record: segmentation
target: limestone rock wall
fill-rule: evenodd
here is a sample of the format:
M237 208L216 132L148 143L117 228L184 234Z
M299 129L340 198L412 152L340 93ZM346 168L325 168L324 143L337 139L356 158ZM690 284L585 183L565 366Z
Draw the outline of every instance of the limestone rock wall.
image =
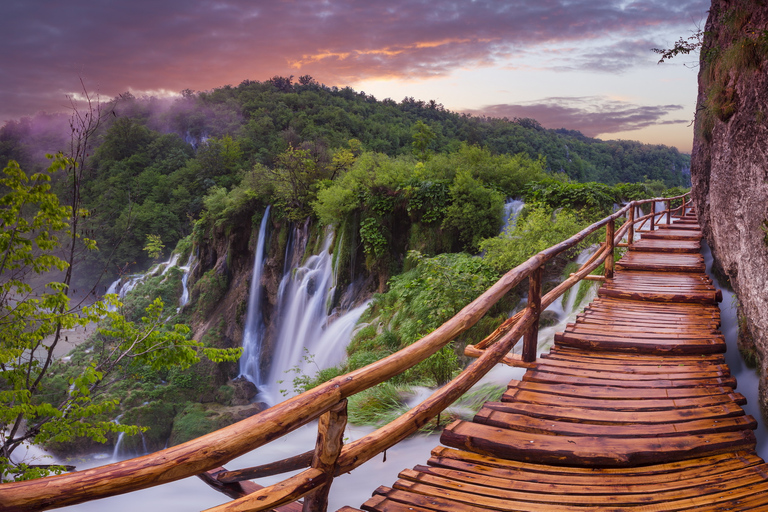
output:
M768 375L768 203L768 3L761 0L713 0L706 26L699 73L699 90L692 161L692 178L693 192L705 236L717 261L729 278L739 299L745 322L760 357L763 376ZM764 377L761 391L764 397L768 394Z

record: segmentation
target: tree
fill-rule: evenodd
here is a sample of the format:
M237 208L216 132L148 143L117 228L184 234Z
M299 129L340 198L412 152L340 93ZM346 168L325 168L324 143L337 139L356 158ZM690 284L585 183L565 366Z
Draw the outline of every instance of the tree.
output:
M153 259L158 259L162 254L163 250L165 247L160 236L153 234L147 234L146 240L146 244L143 250Z
M468 170L459 170L450 189L451 203L447 210L443 225L457 230L460 239L464 245L465 249L472 252L476 251L479 243L484 238L492 237L497 234L502 224L502 218L504 202L504 196L498 191L485 187L471 176Z
M72 286L73 267L84 251L96 249L96 242L88 236L82 222L90 213L82 207L81 193L88 154L92 153L91 142L102 121L101 107L84 89L88 110L81 111L72 106L70 156L55 155L47 172L28 176L14 160L4 169L0 187L5 193L0 199L0 370L0 479L27 479L63 471L61 466L33 465L13 454L24 445L66 441L82 435L104 443L109 432L138 433L139 427L118 424L105 416L119 403L99 395L118 370L134 363L156 368L187 367L204 356L214 361L237 360L240 349L210 349L189 338L189 327L182 325L164 326L163 302L158 299L151 303L138 324L128 321L119 312L120 304L114 295L85 307L84 300L98 284L98 279L91 290L75 301ZM65 330L85 326L91 323L99 323L98 335L92 342L100 347L70 379L62 392L56 392L52 374ZM70 191L61 194L69 204L62 204L51 188L51 175L64 170Z
M430 146L436 138L436 135L433 129L422 121L418 120L412 127L413 139L412 146L414 155L420 160L424 161L428 160L431 155Z
M701 49L703 41L703 32L701 29L697 29L686 39L680 37L678 41L671 48L667 49L652 48L651 51L662 56L658 62L660 64L679 55L687 55L700 49Z
M50 187L51 174L75 163L59 155L54 157L48 172L27 176L14 161L9 163L0 182L7 192L0 200L0 274L4 278L0 286L0 479L27 479L63 471L62 466L34 465L12 458L13 453L23 445L68 440L77 436L85 436L104 442L108 432L138 433L139 428L97 418L115 408L117 400L99 400L99 392L120 367L130 363L144 364L156 369L174 367L186 368L204 356L214 361L237 360L240 349L210 349L189 338L189 327L182 325L164 327L163 302L158 299L151 303L140 323L129 322L118 311L120 304L114 295L85 308L71 302L69 286L63 280L47 282L53 270L66 271L71 264L55 254L62 246L61 235L72 240L71 207L61 205ZM100 347L78 375L70 379L65 395L56 398L47 379L55 359L55 349L63 337L63 331L96 322L100 323L96 344ZM89 239L86 244L93 248L96 244Z

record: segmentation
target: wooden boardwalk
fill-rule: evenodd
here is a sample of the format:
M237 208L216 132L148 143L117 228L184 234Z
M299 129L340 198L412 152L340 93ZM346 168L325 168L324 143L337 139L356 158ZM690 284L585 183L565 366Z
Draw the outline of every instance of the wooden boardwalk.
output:
M555 346L517 381L512 381L500 402L487 403L472 421L456 421L447 427L427 464L404 470L391 487L379 487L361 509L368 511L515 511L548 512L597 510L676 511L768 510L768 466L755 454L754 419L740 408L746 399L734 390L736 383L724 361L725 342L719 328L718 293L704 272L704 261L699 253L701 234L694 217L673 218L674 224L645 234L616 265L616 275L600 288L597 299L555 339ZM359 510L345 506L345 512Z

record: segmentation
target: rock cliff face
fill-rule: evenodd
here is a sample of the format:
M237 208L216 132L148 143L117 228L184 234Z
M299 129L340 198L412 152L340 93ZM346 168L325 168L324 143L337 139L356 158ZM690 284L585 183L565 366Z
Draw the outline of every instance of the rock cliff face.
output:
M768 4L763 0L713 0L705 30L699 73L699 89L692 163L693 194L704 233L716 259L729 279L739 299L746 330L753 341L762 369L761 393L765 410L767 390L765 377L768 373L768 64Z

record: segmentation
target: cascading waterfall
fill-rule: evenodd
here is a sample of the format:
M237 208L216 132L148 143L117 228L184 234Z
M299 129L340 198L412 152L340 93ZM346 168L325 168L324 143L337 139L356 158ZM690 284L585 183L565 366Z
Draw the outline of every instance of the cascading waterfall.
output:
M261 309L261 281L264 258L264 250L266 238L266 229L271 206L267 206L260 226L249 292L249 298L242 344L243 348L243 353L240 360L240 374L258 386L263 385L260 367L263 332L263 321Z
M504 225L501 231L503 234L509 230L514 229L516 222L525 204L522 200L514 199L508 199L504 206Z
M350 340L354 327L367 305L362 305L336 317L329 309L336 287L333 268L333 260L330 250L334 234L329 231L319 254L310 256L302 266L288 270L281 281L278 296L278 324L275 331L277 336L268 379L268 399L274 402L282 398L274 388L279 381L289 381L292 377L290 370L294 369L305 375L313 375L320 369L339 363L345 355L345 349ZM279 386L289 391L293 388L289 382Z
M177 312L182 308L188 304L189 300L188 278L191 272L195 263L195 256L193 252L191 252L186 265L179 268L183 271L182 282L182 294L179 300L179 306Z

